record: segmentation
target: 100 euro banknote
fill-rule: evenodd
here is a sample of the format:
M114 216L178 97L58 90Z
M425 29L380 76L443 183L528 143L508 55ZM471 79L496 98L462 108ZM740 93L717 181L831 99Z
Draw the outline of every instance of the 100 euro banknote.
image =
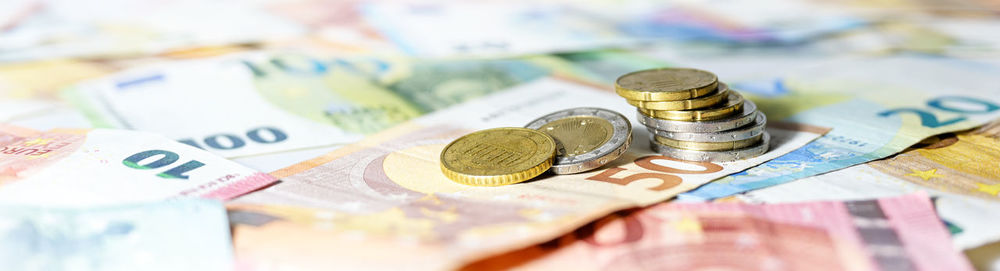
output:
M81 207L85 206L156 200L185 196L221 199L229 199L273 183L276 179L269 175L240 165L203 151L152 133L123 130L101 129L56 129L44 132L3 124L0 128L0 203L32 204Z
M170 62L132 69L101 79L82 84L67 92L66 96L85 112L96 126L157 132L166 136L229 158L243 157L346 144L358 141L364 136L424 114L549 75L550 70L527 60L455 60L423 61L415 59L363 57L348 58L312 56L295 53L252 53L197 60ZM288 166L303 159L290 159L276 168Z
M473 187L452 182L440 171L439 158L442 147L456 138L479 129L498 127L523 126L535 118L557 110L584 106L605 108L625 113L636 110L610 92L555 78L543 78L490 96L428 115L327 154L272 173L282 179L281 183L235 200L229 207L241 219L234 219L234 240L239 260L251 266L294 269L321 268L333 264L346 269L434 269L453 268L472 260L554 238L613 211L656 203L720 177L737 172L800 147L825 133L827 129L801 125L768 128L771 138L771 151L761 156L741 161L721 163L682 161L653 153L648 144L648 131L635 128L631 148L618 160L603 168L574 175L544 175L528 182L499 187ZM320 254L291 252L289 247L313 247L317 251L337 252ZM397 255L392 262L381 257L387 253Z

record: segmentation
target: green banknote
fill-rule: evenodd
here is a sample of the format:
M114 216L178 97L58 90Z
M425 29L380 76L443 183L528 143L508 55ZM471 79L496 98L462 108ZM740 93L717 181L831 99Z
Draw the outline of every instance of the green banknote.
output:
M172 62L137 68L85 83L67 91L66 95L98 126L152 131L229 158L268 154L350 143L370 134L420 115L547 76L555 66L539 64L561 61L544 57L491 60L424 60L404 58L358 57L347 58L311 56L298 53L259 52L208 59Z

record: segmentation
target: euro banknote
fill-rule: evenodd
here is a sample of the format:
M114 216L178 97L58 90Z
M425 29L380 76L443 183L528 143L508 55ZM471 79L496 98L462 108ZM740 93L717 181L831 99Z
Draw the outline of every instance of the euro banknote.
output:
M226 213L220 202L200 199L181 199L161 202L91 208L54 209L19 205L0 205L0 269L29 271L39 270L231 270L233 266L231 249Z
M803 69L768 80L737 82L734 87L762 95L751 97L770 118L834 127L833 131L803 148L784 156L746 171L712 183L685 194L681 198L696 200L711 199L774 185L886 157L901 151L925 138L938 134L972 128L983 124L1000 116L1000 89L993 87L1000 79L994 75L1000 69L990 64L958 60L926 58L893 57L880 59L842 59ZM853 67L866 66L864 72Z
M831 132L801 149L748 170L708 184L678 197L682 200L708 200L766 187L886 157L901 151L929 136L976 127L1000 116L1000 89L992 86L1000 84L1000 79L994 75L1000 68L989 63L949 59L899 56L876 58L836 58L829 60L810 59L784 62L789 66L754 70L755 64L728 65L717 60L702 69L727 71L724 75L740 80L727 82L759 106L770 120L782 120L834 128ZM594 76L599 70L590 67L622 71L648 67L649 61L619 61L622 52L592 52L579 56L569 55L561 58L570 61L582 59L587 63L570 72L610 86L611 81ZM662 62L661 66L676 66L684 64ZM719 73L723 82L728 78Z
M737 197L750 202L774 202L863 199L904 194L916 191L924 191L934 197L938 213L951 230L957 247L963 249L969 249L1000 240L1000 230L993 226L1000 223L1000 215L996 215L996 210L1000 208L1000 199L997 195L1000 174L995 167L1000 156L1000 142L997 138L996 122L980 131L970 131L959 133L948 133L930 138L895 156L800 180L790 183L748 192Z
M525 60L458 60L422 61L413 59L364 57L350 58L309 56L297 53L261 53L227 56L203 60L179 61L133 69L105 78L82 84L66 94L97 126L157 132L180 141L229 158L243 157L339 145L355 142L367 134L373 133L426 113L537 79L550 73L549 69ZM297 161L287 161L278 168L293 164Z
M580 51L614 47L635 47L643 44L670 41L696 41L729 44L755 44L762 43L779 44L799 42L824 34L833 33L862 26L866 20L848 13L816 5L777 0L771 5L753 1L657 2L635 1L581 2L555 1L527 4L517 1L504 2L414 3L385 1L364 3L361 7L364 18L385 37L392 41L403 51L412 55L438 57L461 56L505 56ZM782 7L783 12L774 12L774 6ZM475 24L467 24L471 21L480 22Z
M478 129L527 125L531 120L557 110L586 106L606 108L628 114L636 110L610 91L558 78L544 78L431 114L319 157L273 172L282 182L263 190L236 199L228 207L246 219L234 219L234 241L239 261L266 269L298 269L321 268L333 264L346 269L433 269L454 268L463 263L497 253L554 238L590 221L617 210L654 204L715 179L747 168L801 147L826 132L825 128L802 125L770 126L771 151L759 157L733 162L720 163L683 161L655 154L648 145L649 132L635 128L631 147L620 159L603 168L575 175L544 175L528 182L500 187L472 187L449 181L440 170L439 154L449 141ZM315 253L292 252L289 247L310 247ZM386 253L398 255L392 262L383 260Z
M203 151L151 133L122 130L100 129L58 129L42 132L3 124L0 143L4 143L0 148L0 203L79 207L156 200L180 197L199 197L219 199L229 199L273 183L275 178L267 174L240 165Z
M42 0L29 3L30 7L5 26L0 33L0 62L7 62L59 58L96 58L137 56L177 49L224 44L256 42L261 40L286 38L304 33L303 26L270 14L258 4L239 1L221 1L209 3L188 0L167 2L102 0L83 3L73 1Z
M808 202L759 205L735 203L662 203L643 209L613 214L552 241L469 265L466 270L711 270L973 270L968 260L952 247L946 229L937 219L932 204L926 195L918 193L903 196L857 201Z

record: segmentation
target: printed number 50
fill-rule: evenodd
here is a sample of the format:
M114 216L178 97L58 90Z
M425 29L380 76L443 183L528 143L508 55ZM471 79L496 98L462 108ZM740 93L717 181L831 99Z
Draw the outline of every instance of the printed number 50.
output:
M635 160L634 163L638 166L648 170L663 172L659 173L648 172L631 174L622 178L616 178L612 176L628 169L617 167L607 169L597 175L586 178L588 180L600 181L622 185L624 186L636 181L646 179L659 179L661 184L647 189L655 191L660 191L672 188L682 183L682 178L678 176L664 173L687 174L706 174L721 171L724 167L710 162L697 162L680 160L664 156L645 156ZM668 167L653 163L654 160L666 160L680 162L699 166L705 168L702 170L687 170Z

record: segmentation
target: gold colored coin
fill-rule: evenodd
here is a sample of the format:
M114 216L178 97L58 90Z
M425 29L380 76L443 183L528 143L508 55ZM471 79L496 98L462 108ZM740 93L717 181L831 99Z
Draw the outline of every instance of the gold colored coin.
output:
M611 139L614 134L614 128L610 122L602 118L591 116L574 116L553 121L541 126L538 130L542 131L556 139L557 147L557 156L572 157L590 152L600 147Z
M718 105L724 101L728 95L728 89L723 88L724 84L720 84L720 88L713 94L692 99L676 101L646 101L626 100L629 104L642 109L655 110L686 110L706 108Z
M476 186L498 186L516 183L531 179L548 170L553 164L556 148L556 143L549 135L532 129L522 128L495 128L475 132L461 137L453 141L442 150L440 159L442 172L450 179L459 183Z
M659 136L654 136L656 142L669 147L691 150L702 151L720 151L740 149L753 145L760 141L762 134L760 134L753 137L741 140L725 142L704 142L682 141Z
M652 110L641 108L638 109L641 113L647 116L660 119L682 121L705 121L722 119L735 114L742 110L744 103L744 99L737 91L730 91L725 104L704 109L684 110Z
M629 100L644 101L675 101L695 98L711 94L717 87L717 76L710 72L695 69L683 68L661 68L637 71L623 75L616 80L616 93Z

